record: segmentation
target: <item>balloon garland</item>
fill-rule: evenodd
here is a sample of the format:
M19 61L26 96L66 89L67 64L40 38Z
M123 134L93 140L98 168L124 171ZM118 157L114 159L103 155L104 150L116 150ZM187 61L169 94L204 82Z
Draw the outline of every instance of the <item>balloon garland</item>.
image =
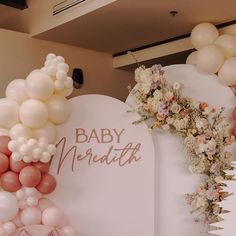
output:
M66 97L70 95L73 89L73 81L67 74L70 68L65 62L64 58L51 53L47 55L44 65L41 69L36 69L29 74L26 79L17 79L12 81L6 88L6 98L0 99L0 184L1 189L0 194L0 236L19 235L25 236L30 235L24 227L35 225L39 225L54 228L49 235L77 236L76 232L68 223L67 218L61 210L57 207L48 199L44 195L53 192L56 187L56 179L49 173L50 161L52 157L56 152L56 148L55 144L57 137L57 132L56 125L66 122L70 114ZM20 233L16 233L21 229Z

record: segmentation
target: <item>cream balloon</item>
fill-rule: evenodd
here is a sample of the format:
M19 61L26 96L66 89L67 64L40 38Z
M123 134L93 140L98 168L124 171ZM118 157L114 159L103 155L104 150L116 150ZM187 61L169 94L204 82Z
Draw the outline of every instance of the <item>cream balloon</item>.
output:
M32 135L31 129L24 125L19 123L19 124L14 125L10 130L9 133L12 140L16 140L21 137L23 137L27 139L29 139L33 136Z
M225 34L236 35L236 24L232 24L234 25L230 25L226 27L224 27L219 30L220 32L220 34Z
M207 74L213 74L217 72L218 72L224 61L224 56L223 51L219 46L215 45L207 45L200 49L197 54L197 68L201 71Z
M49 120L55 124L61 124L65 122L68 118L70 113L69 107L65 98L59 95L53 95L46 103L49 113Z
M25 80L21 79L18 79L11 81L8 85L6 89L6 98L12 99L13 100L21 104L24 100L25 101L28 97L25 92Z
M26 92L28 96L34 99L45 100L46 100L53 94L54 88L54 84L51 78L47 75L39 70L34 72L29 74L29 75L26 79L25 83L26 87Z
M227 34L222 34L224 35L221 35L216 39L215 44L221 47L222 49L223 47L224 54L226 58L234 56L236 56L236 36Z
M45 137L47 138L49 143L55 143L55 142L57 138L57 131L56 127L53 123L49 122L47 122L46 125L41 128L33 130L33 136L36 138Z
M197 58L197 51L195 51L190 54L189 55L186 60L186 64L196 65L197 61L196 62Z
M4 222L9 221L15 218L18 212L18 203L16 197L12 194L8 192L4 191L0 191L0 221Z
M0 99L0 127L3 128L8 129L10 128L14 125L19 122L19 106L17 102L13 100L7 98L4 98Z
M191 42L196 49L199 49L207 45L212 44L219 35L219 33L217 29L213 24L207 23L201 23L194 27L191 33L191 34L190 38Z
M218 74L220 82L228 86L235 86L236 84L236 57L231 57L227 59L226 59Z
M58 94L56 95L60 95L64 97L67 97L72 94L73 90L73 87L70 88L66 89L65 89L61 91L59 91L54 95Z
M33 99L27 99L20 107L20 109L19 114L21 122L25 125L30 128L39 128L43 127L46 123L48 119L48 110L45 104L40 101Z

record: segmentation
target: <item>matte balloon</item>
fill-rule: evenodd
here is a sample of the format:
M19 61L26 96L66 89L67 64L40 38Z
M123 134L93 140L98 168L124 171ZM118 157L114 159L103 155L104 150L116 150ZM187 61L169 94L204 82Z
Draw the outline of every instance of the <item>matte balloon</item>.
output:
M190 38L193 45L196 49L199 49L207 45L212 44L219 35L219 33L217 29L213 24L207 23L201 23L194 27L191 33L191 34Z
M1 174L7 171L9 167L9 159L5 154L1 153L0 153L0 174Z
M61 227L65 226L66 218L63 212L59 209L55 207L49 207L43 211L42 218L42 223L45 225L53 227Z
M218 71L224 62L224 55L222 50L219 46L215 45L207 45L200 49L197 54L197 68L201 71L208 74L213 74L217 72L219 72Z
M37 184L37 190L43 194L48 194L54 191L56 187L56 181L54 177L52 175L48 174L44 174L42 177L40 182L38 186Z
M73 227L69 226L64 226L66 227L61 228L61 232L62 232L64 236L77 236L78 234L78 233Z
M33 73L32 73L27 77L25 82L26 92L29 97L36 99L43 100L43 101L48 99L53 93L54 89L54 84L50 77L44 73L40 72L42 71L37 71Z
M46 123L48 119L48 110L45 104L37 100L33 99L28 99L30 100L27 100L21 105L19 113L21 122L25 125L30 128L39 128L43 127Z
M36 138L45 137L47 138L49 143L54 143L56 141L57 137L57 130L54 124L50 122L47 122L44 126L38 129L34 129L33 132L33 136Z
M7 98L4 98L0 99L0 115L1 113L0 120L0 127L7 129L11 128L13 125L19 122L19 106L17 102L13 100Z
M6 89L6 97L15 101L19 103L20 104L28 98L25 91L25 80L23 79L16 79L9 83Z
M33 163L33 167L34 166L42 172L40 173L48 173L50 167L50 163L46 163L36 162L37 163Z
M11 139L16 140L21 137L23 137L27 139L31 138L32 137L32 133L31 129L24 125L19 123L19 124L14 125L10 130L9 132Z
M10 137L6 136L0 136L0 153L2 153L8 156L9 156L13 153L9 150L8 145L8 144L10 141L11 140Z
M3 190L10 192L15 192L21 188L21 184L20 183L18 174L15 174L17 173L10 171L5 172L7 173L2 174L0 180L0 184Z
M24 187L34 187L39 184L39 183L41 179L41 173L36 167L32 166L27 166L21 170L19 175L19 179L21 183Z
M18 212L18 203L16 197L12 194L8 192L4 191L0 191L0 221L7 222L5 221L10 221L15 218Z
M40 210L36 207L29 207L25 209L21 212L20 218L21 216L21 221L25 226L30 225L37 225L41 223L41 219L42 215Z
M236 57L231 57L227 59L226 59L220 70L218 74L220 82L228 86L232 86L236 85Z
M10 169L15 172L18 173L25 167L30 165L28 164L30 163L26 163L22 161L15 161L11 158L13 157L10 157Z
M46 102L48 109L49 113L49 117L50 121L56 124L61 124L65 122L68 118L70 114L69 106L68 105L67 100L63 97L58 95L54 95Z
M225 57L229 57L236 56L236 36L227 34L223 34L225 35L221 35L216 39L215 44L219 46L223 49Z
M197 51L195 51L190 54L189 55L186 60L186 64L196 65L197 61L196 62L197 58Z

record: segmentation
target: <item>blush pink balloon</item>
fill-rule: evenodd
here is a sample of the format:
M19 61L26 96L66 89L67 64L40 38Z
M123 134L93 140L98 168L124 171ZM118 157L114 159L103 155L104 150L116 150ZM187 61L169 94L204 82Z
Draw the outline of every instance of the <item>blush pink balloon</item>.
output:
M236 107L235 107L232 113L232 117L235 122L236 120Z
M63 235L68 236L77 236L78 234L78 233L73 227L69 226L64 226L66 227L61 228L61 233L62 231Z
M8 144L11 139L9 138L11 137L5 136L0 136L0 152L8 156L9 158L12 153L8 148Z
M7 171L7 172L1 175L0 182L2 189L9 192L15 192L21 188L21 183L20 183L18 174L15 174L17 173L11 171Z
M0 174L1 174L7 171L9 167L9 159L5 154L1 153L0 153Z
M21 170L19 175L19 179L21 183L24 187L34 187L39 184L39 183L41 179L41 173L36 167L32 166L26 166Z
M36 207L29 207L25 209L21 212L21 213L20 217L21 221L25 226L30 225L36 225L41 223L42 215L40 210Z
M54 177L52 175L48 174L44 174L41 179L40 183L36 186L37 190L43 194L48 194L54 191L56 187L56 181Z
M51 200L45 198L41 198L38 203L38 207L42 212L46 209L55 205L53 203Z
M33 162L33 166L34 166L40 170L42 174L43 173L48 173L50 167L50 163L35 162L34 164Z
M17 173L19 173L24 167L29 166L29 163L26 163L22 161L14 161L12 158L12 157L9 158L10 162L10 169L13 171Z
M42 223L45 225L53 227L62 227L66 225L67 221L67 220L64 214L61 210L56 207L50 207L46 209L45 209L42 214Z

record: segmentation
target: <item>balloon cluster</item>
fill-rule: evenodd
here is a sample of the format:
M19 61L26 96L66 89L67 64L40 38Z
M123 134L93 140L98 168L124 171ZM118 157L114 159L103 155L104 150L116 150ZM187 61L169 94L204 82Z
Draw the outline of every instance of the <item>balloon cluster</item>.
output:
M188 57L186 63L189 64L196 65L199 70L207 74L217 74L220 81L224 84L228 86L236 86L236 37L235 30L236 26L229 28L224 34L220 34L216 27L212 24L208 23L201 23L193 28L190 38L193 45L197 51L192 52Z
M76 231L68 225L68 220L60 209L54 206L50 200L43 197L44 194L48 194L54 191L56 187L56 180L49 172L51 158L56 152L57 131L56 126L63 123L68 119L70 112L66 97L71 94L73 87L73 81L67 74L70 68L65 62L64 58L51 53L47 57L43 68L32 71L25 79L18 79L14 80L7 86L6 93L6 98L0 98L0 186L2 190L0 193L0 236L7 236L12 235L16 232L17 228L38 224L57 228L62 235L67 236L73 236L77 235Z

